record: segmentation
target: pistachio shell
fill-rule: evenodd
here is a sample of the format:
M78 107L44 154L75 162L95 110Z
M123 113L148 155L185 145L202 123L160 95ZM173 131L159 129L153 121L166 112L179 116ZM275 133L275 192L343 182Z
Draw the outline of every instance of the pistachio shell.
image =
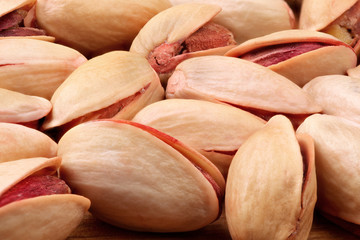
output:
M315 143L315 155L316 171L318 187L318 195L317 208L321 211L349 222L360 224L359 212L360 204L358 197L354 193L360 188L359 183L358 176L360 176L360 170L358 166L359 158L359 154L358 147L360 143L360 125L340 117L335 116L315 114L307 118L299 127L297 133L305 133L311 135Z
M192 4L183 4L175 6L161 12L148 21L135 38L129 51L138 53L145 57L156 47L165 42L170 44L175 42L182 41L189 36L219 13L221 10L220 6L207 4L190 3Z
M76 51L70 48L60 45L44 41L29 39L4 39L0 41L0 50L2 53L0 59L0 87L30 95L40 96L49 99L57 88L73 70L86 61L86 58Z
M138 110L150 103L163 99L164 93L164 89L162 88L158 77L145 58L137 54L124 51L113 51L94 58L81 66L72 73L56 91L51 100L53 108L43 124L43 128L47 129L60 126L84 115L100 110L129 97L135 96L135 94L140 93L140 95L119 111L113 118L131 119Z
M323 110L322 113L332 115L343 117L356 122L360 124L360 95L359 91L360 87L360 80L352 77L341 75L328 75L326 76L320 76L312 80L305 85L303 89L311 95L314 99L317 104L321 106Z
M324 28L340 16L347 10L357 2L357 0L343 0L339 1L335 0L319 0L315 1L309 0L303 0L300 16L299 23L299 27L302 29L316 30L320 30Z
M256 116L237 108L221 104L198 100L184 99L169 99L151 104L139 111L132 120L139 123L150 126L175 138L185 143L199 151L217 166L224 176L226 176L229 165L234 154L247 137L255 131L264 125L264 121Z
M71 194L58 194L54 195L42 196L16 201L8 204L0 208L0 219L1 223L0 230L0 234L2 238L11 240L24 239L35 240L58 239L65 239L80 223L90 204L89 200L82 196ZM50 175L56 173L57 169L61 163L61 159L57 157L55 158L29 158L0 164L0 195L20 181L28 176L35 174L45 174Z
M172 4L176 5L193 2L219 5L223 9L218 15L214 17L213 21L229 29L234 35L236 42L240 43L253 38L269 34L273 32L290 29L295 27L295 18L293 12L283 0L274 0L270 1L266 0L233 0L229 1L207 0L169 0Z
M56 40L61 43L76 49L86 55L96 55L113 50L128 50L133 40L145 23L156 14L172 5L166 0L149 0L145 1L139 0L128 1L124 0L111 0L99 2L95 0L70 0L66 1L52 0L38 0L36 6L36 15L39 26L47 31L50 35L55 36ZM88 12L92 12L90 17Z
M313 156L313 143L309 137L301 137L301 143L305 148L301 148L290 121L283 116L279 115L274 117L260 130L251 135L239 149L231 163L227 180L225 203L226 217L232 239L307 239L311 228L316 198L316 183L313 159L303 160L302 151L309 151L308 156ZM304 175L306 180L304 185Z
M356 65L358 66L351 68L347 70L347 75L353 78L358 78L359 80L360 76L360 65Z
M0 162L3 162L15 160L23 158L40 157L55 157L57 153L57 144L49 137L40 131L17 124L7 123L0 123Z
M246 53L264 47L275 46L281 44L311 42L329 44L329 46L325 46L299 55L273 65L269 66L270 69L290 79L301 87L309 81L317 76L335 74L345 74L347 69L355 67L357 62L357 57L353 49L349 46L331 35L320 32L305 30L294 29L274 33L247 41L232 49L225 53L225 56L240 57Z
M30 8L31 6L35 4L36 0L12 0L10 1L2 1L0 5L0 17L4 16L4 15L13 11L21 8L24 7Z
M312 98L298 86L286 78L274 72L267 68L251 62L241 59L222 56L206 56L189 59L178 65L174 73L169 79L166 94L166 98L188 98L201 99L210 101L227 103L232 105L254 109L260 109L272 112L292 114L309 114L321 111L321 108L315 104Z
M220 195L224 190L225 182L221 174L213 164L200 154L167 135L149 127L137 123L121 120L99 120L80 124L70 129L59 141L59 154L62 158L63 162L60 173L70 186L75 188L80 194L89 198L92 203L91 213L102 220L117 226L129 229L141 231L171 232L178 231L188 231L200 228L214 221L219 215L219 200L212 184L195 165L199 166L203 172L208 172L208 176L212 176L219 187Z
M1 104L0 109L0 122L18 123L34 121L44 117L49 113L52 107L50 101L40 97L27 95L5 89L0 88L0 100Z

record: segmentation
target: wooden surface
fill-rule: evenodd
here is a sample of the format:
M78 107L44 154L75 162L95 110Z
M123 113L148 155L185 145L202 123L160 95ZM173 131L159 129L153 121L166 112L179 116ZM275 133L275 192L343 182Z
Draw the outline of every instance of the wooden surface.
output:
M157 239L168 240L192 239L201 240L231 240L227 227L225 217L223 216L217 221L210 225L199 230L192 232L171 234L145 233L133 232L114 227L94 218L89 212L85 217L83 221L75 231L71 235L68 240L111 240L125 240L129 239L134 240L142 239L153 240ZM308 240L355 240L360 238L346 231L329 221L319 214L315 212L313 227Z

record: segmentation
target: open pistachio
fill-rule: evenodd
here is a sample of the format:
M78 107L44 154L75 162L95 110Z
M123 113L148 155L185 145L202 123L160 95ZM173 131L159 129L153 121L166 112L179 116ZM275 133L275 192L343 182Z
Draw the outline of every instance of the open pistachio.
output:
M44 30L37 28L36 23L34 16L34 11L33 7L37 0L12 0L10 1L2 1L0 7L0 38L19 37L23 37L49 41L54 42L55 38L51 36L46 36L46 32Z
M137 54L124 51L113 51L93 58L74 71L61 85L56 91L51 99L53 106L52 110L46 118L42 128L47 129L62 126L62 132L80 123L94 119L105 118L112 118L131 119L140 109L149 104L164 98L164 90L161 85L158 77L145 58Z
M1 53L0 60L0 88L4 88L25 94L38 96L50 99L52 95L57 88L66 78L71 72L83 63L88 60L78 52L70 48L57 44L45 41L30 39L4 39L0 41L0 49Z
M74 194L70 194L70 190L66 183L56 177L56 172L61 163L61 159L57 157L53 158L34 158L20 159L12 162L0 163L0 235L2 239L11 240L25 239L34 240L46 240L50 239L59 240L64 240L80 223L85 213L90 206L90 202L87 198Z
M317 208L328 215L355 224L360 225L360 216L359 212L360 206L360 201L356 193L360 187L360 183L359 179L360 173L359 163L360 155L359 151L360 137L360 125L353 122L337 116L315 114L306 119L297 130L298 133L305 133L311 135L315 143L315 155L316 171L318 186L318 195Z
M10 161L19 159L23 158L42 157L46 157L48 158L55 157L57 153L57 144L49 137L40 131L17 124L9 123L0 123L0 162Z
M154 128L167 134L181 141L197 150L211 161L218 167L222 174L226 177L229 165L235 153L239 147L245 140L250 135L264 125L265 121L245 111L231 106L199 100L185 99L169 99L151 104L138 112L132 120Z
M302 5L299 22L299 27L303 29L322 31L330 34L343 41L353 47L356 53L359 54L360 50L360 30L359 25L360 17L359 19L360 2L356 0L333 0L329 1L323 0L314 1L310 0L304 0Z
M169 79L166 91L166 98L185 98L200 99L215 102L220 102L241 108L261 117L266 120L276 114L283 114L289 117L296 126L305 118L309 115L321 111L321 109L305 91L288 79L263 66L241 59L222 56L204 56L186 60L178 65L173 74Z
M226 186L225 205L227 223L233 240L248 239L299 239L306 240L311 230L316 199L316 182L314 156L314 143L309 135L295 135L294 130L290 122L286 117L280 115L272 117L267 124L248 138L239 149L230 165Z
M0 122L17 123L37 129L39 126L39 120L46 116L50 111L52 107L51 103L46 99L40 97L27 95L23 94L13 91L5 89L0 88L0 103L1 101L0 110Z
M212 21L225 27L232 32L237 43L240 43L253 38L269 34L273 32L295 28L295 20L293 11L289 7L283 0L274 0L270 1L266 0L232 0L228 1L208 0L169 0L172 4L176 5L193 2L219 5L223 9L218 15L214 17Z
M317 76L333 74L345 74L347 69L355 67L357 62L357 56L351 47L331 35L320 32L306 30L295 29L291 30L287 30L274 33L261 37L249 40L230 50L225 54L226 56L237 57L254 62L267 67L276 72L290 79L301 87L309 81Z
M343 75L328 75L315 78L306 84L303 89L311 95L316 103L321 106L323 110L322 113L332 115L343 117L356 122L360 124L360 83L359 79L358 79Z
M64 160L60 169L60 176L80 194L90 199L92 204L90 211L94 216L113 225L132 230L158 232L178 232L195 230L213 222L220 216L225 185L225 181L218 169L207 159L199 153L166 134L144 125L126 120L96 120L78 125L69 130L60 140L58 154Z
M36 13L37 23L51 35L55 37L57 42L71 47L78 50L86 56L90 56L99 55L108 51L115 50L128 50L133 40L145 23L156 14L172 5L166 0L134 0L130 1L124 0L109 0L105 1L89 0L69 0L65 1L53 0L37 0L36 7Z
M138 53L148 59L151 65L159 75L165 86L168 77L179 63L184 60L195 56L210 55L222 55L236 44L232 34L229 30L222 26L211 22L212 18L221 11L221 7L217 5L194 3L176 5L159 13L146 23L134 40L129 51Z

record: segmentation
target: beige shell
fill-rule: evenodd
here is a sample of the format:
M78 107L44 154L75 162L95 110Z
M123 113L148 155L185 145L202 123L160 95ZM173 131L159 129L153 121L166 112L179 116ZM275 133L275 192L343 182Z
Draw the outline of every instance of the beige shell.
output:
M323 110L322 113L326 114L339 116L356 122L360 124L360 80L352 77L341 75L329 75L325 76L320 76L312 80L305 85L303 89L311 95L314 99L317 104L321 106Z
M159 12L171 6L168 0L134 0L130 1L124 0L109 0L100 2L96 0L70 0L66 1L52 0L38 0L36 6L36 15L39 26L47 31L50 35L55 36L57 42L61 43L76 49L86 55L98 55L113 50L128 50L133 40L145 23L151 18Z
M5 89L0 88L0 103L1 101L0 110L0 122L19 123L24 123L33 121L38 120L46 116L51 110L52 106L49 100L40 97L27 95L23 94L13 91Z
M360 175L359 161L360 155L359 149L360 139L360 125L353 122L337 116L315 114L307 118L297 130L298 133L305 133L311 135L315 142L316 170L318 186L318 195L317 208L321 211L333 216L355 224L360 224L360 219L359 215L360 203L359 199L355 193L360 187L360 182L358 179Z
M240 57L244 54L262 47L272 46L280 44L298 43L305 42L313 42L329 44L331 46L326 46L291 58L268 67L270 69L290 79L301 87L317 76L335 74L345 74L347 69L355 67L357 62L357 57L353 49L349 46L331 35L320 32L306 30L294 29L292 30L287 30L274 33L247 41L228 51L224 56Z
M348 69L347 71L347 75L353 78L355 78L360 79L360 65L357 65L356 67Z
M317 30L321 30L327 26L336 19L341 16L344 12L352 7L358 0L315 0L317 1L309 0L303 0L300 16L299 23L299 27L302 29Z
M60 139L58 155L64 160L59 175L72 187L77 189L78 193L89 198L92 203L91 212L98 218L109 223L123 228L140 231L165 232L191 231L202 227L216 220L220 213L221 197L224 192L225 181L218 169L202 155L173 138L152 128L141 124L123 120L98 120L80 124L71 129ZM214 190L216 184L218 191Z
M130 119L135 115L135 113L148 104L163 99L164 95L164 90L161 85L158 77L145 58L137 54L124 51L113 51L93 58L74 71L55 92L51 100L54 108L46 118L42 128L47 129L59 126L90 113L98 111L129 97L139 94L136 98L120 110L113 118Z
M29 39L4 39L0 41L0 49L1 53L0 60L0 87L25 94L38 96L50 99L52 95L57 88L66 78L74 70L83 63L88 60L78 52L70 48L57 44L44 41Z
M295 28L295 19L294 14L287 4L282 0L232 0L228 1L208 0L169 0L172 4L177 5L185 3L191 3L195 2L200 3L204 3L218 5L223 9L218 15L213 18L213 21L229 29L234 35L236 42L240 43L253 38L269 34L269 33Z
M151 104L138 112L132 120L139 123L150 126L171 136L181 141L195 149L205 156L217 166L225 177L234 154L247 137L264 125L265 121L243 110L230 106L200 100L184 99L169 99Z
M57 156L57 144L49 137L40 131L17 124L9 123L0 123L0 162L10 161L24 158L41 157L45 157L49 158Z
M226 219L232 239L301 239L306 240L311 230L314 209L316 201L316 183L314 159L314 144L311 138L305 135L296 136L290 121L283 116L277 115L270 119L264 127L249 137L238 150L230 166L227 180L225 202Z
M12 240L24 239L35 240L45 240L49 239L60 240L66 239L71 232L79 225L85 213L90 206L90 201L84 197L73 194L56 194L54 195L42 196L16 201L0 207L0 234L3 239ZM34 174L46 174L50 175L55 174L61 163L61 159L57 157L53 158L34 158L20 159L12 162L0 163L0 196L18 182L27 177Z
M220 102L242 107L253 109L260 109L270 112L292 114L309 114L321 111L320 107L314 103L313 99L304 91L298 86L286 78L274 72L267 68L251 62L237 58L221 56L205 56L186 60L178 65L172 76L169 79L166 94L166 98L186 98L201 99L216 102Z

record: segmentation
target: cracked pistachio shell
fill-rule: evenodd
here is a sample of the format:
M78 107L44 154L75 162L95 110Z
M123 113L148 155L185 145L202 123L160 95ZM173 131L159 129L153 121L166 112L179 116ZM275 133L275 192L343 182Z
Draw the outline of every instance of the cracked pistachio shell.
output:
M88 60L78 52L70 48L58 44L32 39L4 39L0 41L0 49L1 53L0 60L0 87L25 94L38 96L50 99L52 95L57 88L67 77L74 70L83 63Z
M0 110L0 122L19 123L24 123L38 120L42 118L48 114L51 110L52 106L49 100L40 97L27 95L17 92L5 89L0 88L0 103L1 101Z
M173 74L169 79L166 91L166 98L187 98L200 99L215 102L220 102L242 107L253 109L259 109L277 113L296 114L309 114L321 111L321 109L305 91L288 79L274 72L267 68L251 62L237 58L221 56L205 56L186 60L178 65Z
M100 2L96 0L69 0L65 1L59 0L38 0L36 4L36 15L39 26L55 37L58 42L76 49L86 55L98 55L111 50L128 50L133 40L145 23L155 15L171 6L168 0L134 0L130 1L124 0L109 0Z
M157 74L151 67L145 58L137 54L124 51L113 51L93 58L81 66L72 73L56 91L51 99L53 106L52 110L45 120L42 128L47 129L59 126L90 113L96 112L128 98L135 97L122 108L121 107L113 118L130 119L136 114L135 113L148 104L163 99L164 95L164 90L161 85Z
M295 18L293 12L283 0L274 0L270 1L266 0L232 0L228 1L208 0L170 0L171 3L175 5L194 2L218 5L223 9L218 15L213 18L213 22L220 24L230 30L234 35L236 42L240 43L253 38L265 35L270 33L295 28Z
M53 195L42 196L16 201L0 207L0 235L3 239L12 240L24 239L35 240L45 240L49 239L60 240L66 239L69 234L79 225L85 213L90 205L90 201L84 197L73 194L57 194ZM53 158L28 158L10 162L0 163L0 196L17 183L29 176L34 175L54 175L61 164L61 160L58 156Z
M355 224L360 224L360 214L359 216L360 202L358 196L355 194L358 190L360 186L359 178L360 174L359 162L360 156L359 148L360 142L360 125L353 122L337 116L315 114L304 121L297 130L298 133L305 133L311 135L315 142L316 170L318 186L318 195L317 208L321 211L333 216Z
M36 0L12 0L10 1L6 0L2 0L0 3L0 17L1 17L13 11L20 9L30 10L32 6L34 6L36 2ZM51 42L55 42L55 38L51 36L33 36L17 37L13 36L15 37L0 37L0 41L2 39L7 39L12 38L16 39L21 38L33 39L42 40Z
M0 163L3 162L15 160L23 158L42 157L55 157L57 153L57 144L49 137L40 131L17 124L9 123L0 123Z
M64 160L60 169L60 176L80 194L90 199L92 203L90 210L94 216L113 225L128 229L139 231L162 232L178 232L195 230L215 221L221 212L220 208L222 196L225 186L225 181L218 169L206 158L191 148L171 137L150 127L137 123L124 120L97 120L80 124L72 128L60 139L58 155Z
M299 27L302 29L317 30L321 30L327 26L339 17L346 11L352 7L358 0L315 0L317 1L309 0L303 0L300 14L299 23Z
M326 114L339 116L356 122L360 124L360 79L354 78L348 76L342 75L329 75L325 76L320 76L312 80L305 85L303 89L311 95L316 103L321 106L323 110L322 113Z
M292 30L287 30L274 33L247 41L228 51L225 56L237 57L241 58L244 54L264 47L275 46L281 44L302 43L310 42L329 44L329 46L325 46L290 58L268 67L270 69L286 77L301 87L314 78L318 76L334 74L345 74L348 69L356 66L357 61L357 57L353 49L349 46L331 35L325 33L307 30L294 29Z
M316 184L314 156L314 143L309 135L296 135L290 121L285 116L277 115L270 119L264 127L249 137L238 150L230 166L227 180L225 200L226 219L232 239L301 239L306 240L311 229L316 198Z
M234 154L247 137L264 125L265 121L252 114L237 108L231 106L199 100L185 99L168 99L166 100L157 102L149 105L138 112L132 120L154 128L167 134L181 141L195 149L205 156L217 166L225 177Z

